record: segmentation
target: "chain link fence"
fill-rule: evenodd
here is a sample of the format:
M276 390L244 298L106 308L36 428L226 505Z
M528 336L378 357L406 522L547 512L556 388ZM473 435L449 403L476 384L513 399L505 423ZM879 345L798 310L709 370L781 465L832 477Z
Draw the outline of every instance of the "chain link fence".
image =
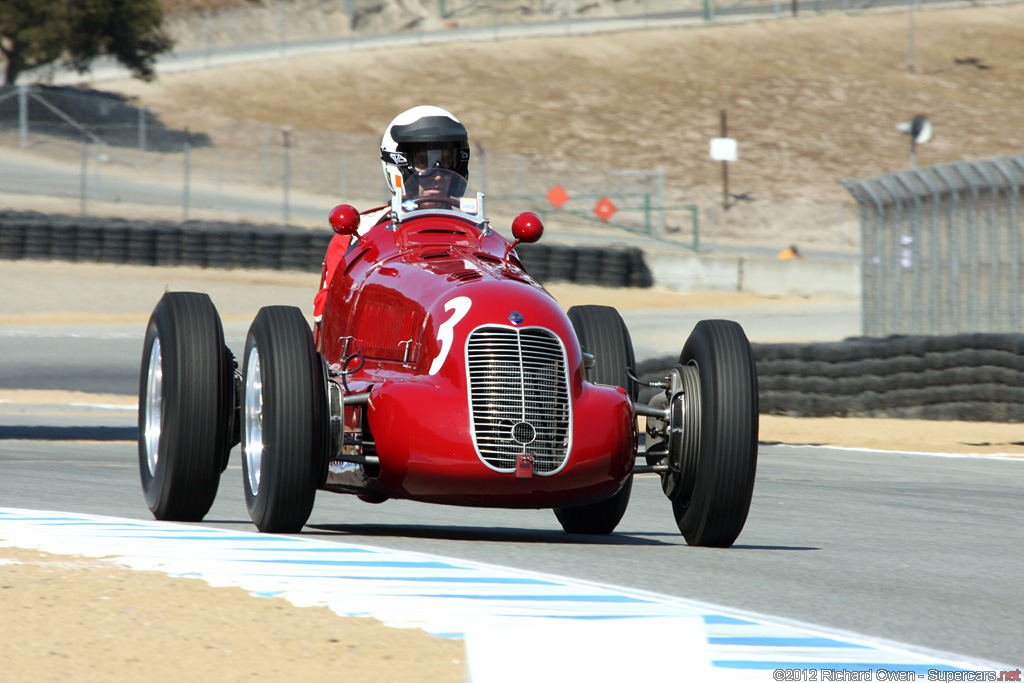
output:
M0 165L0 180L7 191L79 199L79 214L88 215L91 202L143 204L180 208L181 219L246 217L264 223L270 216L284 224L323 226L329 208L342 200L364 209L387 203L388 196L379 161L379 137L279 127L259 121L231 119L200 132L166 127L156 116L117 95L74 88L35 85L0 88L0 143L41 155L56 163L51 167L33 166L27 174L22 167ZM664 171L626 171L489 151L476 142L473 146L471 185L487 195L491 217L505 222L524 209L557 216L559 228L571 231L605 230L646 235L686 247L697 247L699 226L695 198L665 190ZM553 202L555 188L565 197Z
M871 336L898 334L951 334L967 332L1022 332L1024 320L1022 240L1024 225L1021 203L1024 190L1024 154L979 161L951 163L881 175L866 180L846 179L841 182L859 204L862 236L862 283L864 335Z

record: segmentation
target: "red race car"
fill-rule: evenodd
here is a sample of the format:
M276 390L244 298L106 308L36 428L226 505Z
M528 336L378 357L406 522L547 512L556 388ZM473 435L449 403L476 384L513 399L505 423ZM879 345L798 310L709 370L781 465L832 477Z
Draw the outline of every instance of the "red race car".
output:
M398 188L382 219L360 235L360 214L345 204L330 213L335 232L352 240L326 285L321 317L312 330L299 308L278 306L263 307L250 327L239 370L225 341L219 316L207 294L167 292L155 308L146 333L140 378L139 455L142 484L148 505L157 519L200 521L211 507L232 446L240 441L247 508L259 531L298 532L309 518L317 489L352 494L372 504L400 498L448 505L552 509L567 533L611 534L625 512L635 472L658 473L680 529L689 545L731 546L746 522L755 476L758 434L757 376L750 345L739 324L721 320L700 321L684 345L679 359L649 403L639 403L631 337L615 308L577 305L566 313L521 264L514 246L541 238L542 221L530 212L512 221L512 244L492 229L484 213L484 199L459 178L451 183L455 196L410 198ZM639 418L643 417L646 449L639 451Z

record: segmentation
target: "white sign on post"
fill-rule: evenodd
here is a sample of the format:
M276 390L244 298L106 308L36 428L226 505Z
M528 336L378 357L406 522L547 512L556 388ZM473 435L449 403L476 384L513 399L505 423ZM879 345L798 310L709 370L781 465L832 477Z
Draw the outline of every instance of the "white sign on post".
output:
M735 139L731 138L712 138L710 142L710 158L717 161L733 162L737 161L737 143Z

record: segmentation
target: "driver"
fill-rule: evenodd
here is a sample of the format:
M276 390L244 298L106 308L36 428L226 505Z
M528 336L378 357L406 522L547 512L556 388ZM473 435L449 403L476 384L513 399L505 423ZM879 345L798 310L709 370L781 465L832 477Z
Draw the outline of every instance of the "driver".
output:
M391 191L401 188L404 197L416 200L418 208L441 208L447 203L439 201L428 201L433 197L460 197L469 175L468 166L470 155L467 132L462 123L446 110L430 106L419 106L402 113L392 121L385 132L381 148L381 157L385 178ZM460 177L452 180L452 176L439 170L452 171Z
M448 111L435 106L416 106L400 114L388 125L381 142L381 160L386 182L391 192L401 192L405 198L414 200L419 209L451 208L450 197L462 197L469 175L470 150L465 126ZM314 321L319 324L332 278L350 245L350 237L336 234L329 245L323 265L321 286L314 299ZM386 212L378 222L387 220Z

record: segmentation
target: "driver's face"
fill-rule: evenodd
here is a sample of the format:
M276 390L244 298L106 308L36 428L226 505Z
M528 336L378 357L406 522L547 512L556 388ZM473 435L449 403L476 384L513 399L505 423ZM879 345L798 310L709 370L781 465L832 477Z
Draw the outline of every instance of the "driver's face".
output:
M429 172L418 176L419 197L428 199L432 197L447 197L449 187L451 180L451 175L436 169L433 173ZM428 203L421 202L420 206L424 208L438 208L439 204L435 205Z

